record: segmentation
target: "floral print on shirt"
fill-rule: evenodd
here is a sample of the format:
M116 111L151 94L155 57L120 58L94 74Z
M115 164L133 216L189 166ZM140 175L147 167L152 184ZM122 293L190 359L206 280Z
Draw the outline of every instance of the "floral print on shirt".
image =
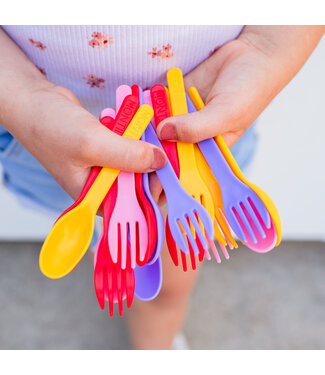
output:
M159 63L161 60L162 59L168 59L174 56L174 52L172 52L172 46L168 43L167 45L163 45L161 50L156 47L151 49L153 50L149 52L148 51L148 55L151 55L152 59L154 59L156 58Z
M35 47L40 49L41 50L45 50L47 48L43 43L39 41L35 41L31 38L28 39L31 44Z
M109 46L107 45L113 44L113 38L108 36L108 34L103 34L99 32L93 32L89 41L89 43L88 43L90 47L99 49L106 48Z
M91 74L90 73L87 77L83 77L84 80L86 80L86 84L90 85L91 88L98 87L96 88L104 89L105 87L104 85L105 79L96 77L95 75Z
M209 51L209 57L213 55L220 47L221 46L216 46L214 49Z
M44 68L42 68L37 65L35 65L38 70L45 76L46 76L46 72Z

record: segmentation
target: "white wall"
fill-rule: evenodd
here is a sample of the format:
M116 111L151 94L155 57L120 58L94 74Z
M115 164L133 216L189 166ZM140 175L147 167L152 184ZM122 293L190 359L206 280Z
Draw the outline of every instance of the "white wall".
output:
M283 234L285 239L306 239L325 240L325 167L325 153L324 149L325 131L325 37L321 42L306 65L296 77L278 96L262 115L258 127L258 132L260 139L259 146L252 171L249 176L250 180L263 188L272 198L279 209L283 224ZM20 207L13 196L0 185L0 240L32 240L43 239L48 232L54 220L45 216Z
M325 153L324 149L325 129L325 37L321 42L309 60L299 73L262 114L258 130L260 142L251 179L255 183L263 188L273 199L279 210L283 224L284 237L290 239L320 239L325 240Z

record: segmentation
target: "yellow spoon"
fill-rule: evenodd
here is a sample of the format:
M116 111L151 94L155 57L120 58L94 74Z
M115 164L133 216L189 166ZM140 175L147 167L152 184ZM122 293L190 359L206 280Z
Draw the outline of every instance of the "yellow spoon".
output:
M96 213L103 200L119 173L119 170L108 168L102 168L95 181L80 204L65 214L55 223L47 237L42 247L39 260L40 268L44 275L50 278L60 278L66 275L73 270L82 258L90 244L93 233ZM153 110L151 106L147 105L142 105L137 111L123 135L124 138L139 139L153 117Z
M195 157L194 149L194 145L190 143L177 142L177 147L180 170L179 180L184 189L200 203L204 206L213 222L215 217L213 201L209 190L202 179L198 170ZM184 84L181 70L177 68L172 68L167 73L168 89L172 115L175 116L189 113L188 112ZM225 240L221 235L222 239L221 243L227 245Z
M214 138L221 151L223 155L227 161L234 174L244 183L250 187L260 198L263 202L269 213L275 226L277 234L277 241L275 246L279 245L281 241L281 235L282 231L281 226L281 221L279 213L275 205L271 199L263 190L246 179L235 160L231 153L222 136L220 135ZM191 87L188 91L190 98L198 111L204 107L204 103L195 87Z

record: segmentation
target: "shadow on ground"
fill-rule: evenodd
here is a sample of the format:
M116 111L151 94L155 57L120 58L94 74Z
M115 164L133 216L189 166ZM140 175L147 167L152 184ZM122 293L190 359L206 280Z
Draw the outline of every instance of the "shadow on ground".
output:
M196 349L325 349L325 244L317 242L286 242L269 254L259 255L242 248L230 252L230 260L224 261L219 265L214 262L206 262L200 274L191 304L185 330L191 348ZM117 317L109 318L107 312L99 309L93 288L92 279L92 264L86 256L76 270L66 277L58 280L49 280L40 273L38 266L40 243L0 243L0 349L129 349L129 343L123 318Z

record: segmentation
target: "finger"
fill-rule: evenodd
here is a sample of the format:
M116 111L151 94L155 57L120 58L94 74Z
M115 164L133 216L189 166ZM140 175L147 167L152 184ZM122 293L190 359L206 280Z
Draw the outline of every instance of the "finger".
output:
M227 56L223 53L217 53L215 58L207 60L205 64L198 67L196 72L190 74L187 80L206 94L206 106L198 112L168 118L161 122L157 129L158 136L163 140L190 142L196 142L229 132L236 132L240 130L247 130L279 90L279 78L272 74L272 65L268 59L250 48L233 48L234 52L229 52ZM202 81L205 76L203 84L197 81L198 77ZM211 88L208 95L205 93ZM209 70L205 65L209 65ZM221 58L222 65L219 61Z
M84 147L83 158L91 165L95 165L113 168L133 172L151 172L163 167L167 159L166 155L163 150L148 143L136 140L124 138L103 127L98 121L91 125L91 131L88 132L88 136L84 140Z
M222 135L223 138L228 147L229 148L230 148L242 137L244 133L244 131L240 131L236 132L228 132Z
M229 127L229 122L231 122L231 116L223 109L218 111L219 105L215 102L211 102L201 110L193 113L171 117L162 121L157 128L157 134L161 140L176 141L180 141L193 143L225 133Z

